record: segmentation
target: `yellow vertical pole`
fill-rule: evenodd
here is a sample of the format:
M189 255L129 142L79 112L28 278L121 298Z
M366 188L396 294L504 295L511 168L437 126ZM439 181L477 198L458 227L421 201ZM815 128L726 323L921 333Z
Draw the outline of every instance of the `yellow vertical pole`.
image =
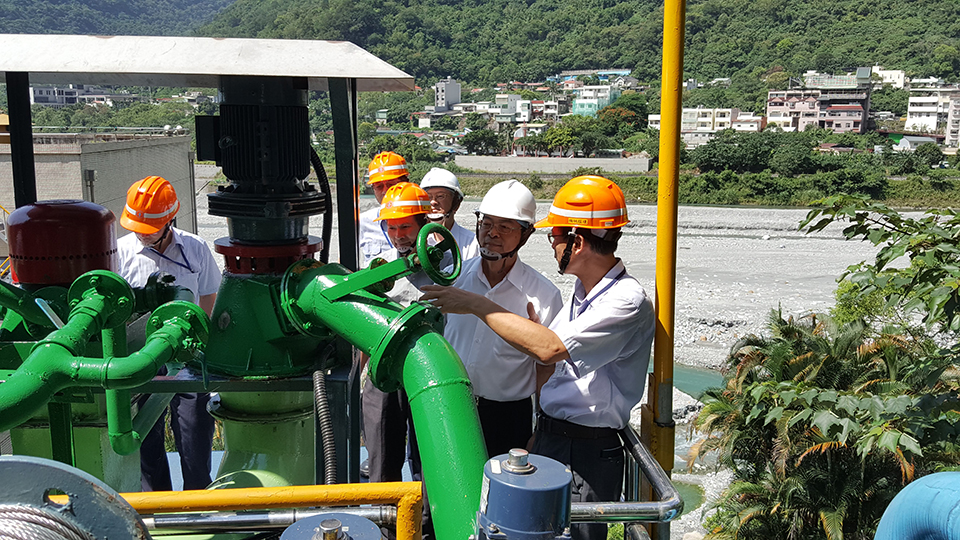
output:
M657 318L654 347L654 369L649 387L650 395L642 419L642 429L653 454L668 475L673 468L675 444L675 426L672 415L676 277L679 166L680 162L680 126L682 102L683 62L686 0L665 0L663 42L661 96L661 117L658 189L655 292L655 306ZM654 539L669 539L669 524L653 525L651 532Z

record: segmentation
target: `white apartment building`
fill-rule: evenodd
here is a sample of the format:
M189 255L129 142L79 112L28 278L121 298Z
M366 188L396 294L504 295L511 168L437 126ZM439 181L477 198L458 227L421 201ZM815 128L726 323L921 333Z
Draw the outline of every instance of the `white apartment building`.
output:
M461 85L456 81L448 77L439 81L434 85L435 93L435 112L443 112L451 109L454 104L460 103L461 99Z
M956 96L960 96L960 88L943 86L937 87L915 87L911 86L905 128L910 131L930 133L937 133L947 123L951 100Z
M903 89L906 84L906 78L905 71L901 70L885 70L880 66L873 66L871 69L873 74L878 75L882 80L879 86L873 86L876 88L882 87L883 85L888 84L897 89Z
M608 85L590 85L575 89L576 98L574 98L571 113L591 117L595 117L598 111L614 102L620 96L621 92L620 88L615 87Z
M960 95L951 97L949 105L944 145L950 147L960 147Z
M736 131L757 132L761 131L767 126L767 119L750 112L742 112L736 108L699 108L684 108L681 112L681 137L685 144L687 149L692 149L708 142L714 138L717 132L727 129L732 129ZM660 130L661 124L661 114L650 114L648 118L648 128Z
M521 96L517 94L497 94L495 97L495 101L491 108L497 108L497 111L491 111L499 114L516 114L518 106L518 102L521 101Z

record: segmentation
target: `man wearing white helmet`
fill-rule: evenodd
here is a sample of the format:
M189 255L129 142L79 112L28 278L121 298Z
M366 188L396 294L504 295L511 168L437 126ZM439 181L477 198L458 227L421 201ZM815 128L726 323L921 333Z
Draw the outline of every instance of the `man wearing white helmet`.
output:
M477 234L480 256L464 262L461 274L454 287L482 295L515 314L549 324L562 306L561 293L552 282L528 265L519 260L518 251L531 236L536 216L536 204L532 192L516 180L507 180L492 187L485 195L477 212ZM512 448L524 448L532 434L533 403L531 397L536 392L536 371L533 359L507 343L478 318L470 314L449 314L444 334L463 361L472 383L488 453L493 456L508 452Z
M457 224L455 220L455 215L463 200L463 193L456 176L448 170L434 167L423 177L420 186L429 194L431 201L431 213L426 216L429 221L438 222L451 232L461 250L462 259L465 261L478 255L478 243L475 233Z

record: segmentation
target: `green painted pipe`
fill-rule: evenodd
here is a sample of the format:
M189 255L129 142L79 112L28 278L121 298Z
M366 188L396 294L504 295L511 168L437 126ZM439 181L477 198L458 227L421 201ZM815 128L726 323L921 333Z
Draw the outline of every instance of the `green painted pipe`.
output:
M443 319L439 311L425 304L414 303L406 309L382 296L360 289L332 302L323 291L350 279L348 270L336 264L320 266L298 262L286 272L282 293L284 311L303 332L335 332L370 356L370 373L373 382L383 391L393 391L402 385L408 394L424 470L424 480L438 538L467 538L474 533L486 453L469 379L460 359L440 333Z
M186 347L206 341L207 317L198 306L185 302L172 302L157 310L151 320L153 330L142 350L126 357L100 358L81 357L77 353L82 341L101 328L106 307L103 296L91 295L75 305L68 321L63 328L54 332L37 344L23 363L0 387L0 432L19 425L28 419L49 401L55 393L71 386L89 386L110 389L128 389L147 383L164 363L174 360L179 352ZM113 410L120 409L116 402L123 396L114 396Z
M15 312L28 322L47 328L54 328L53 323L36 303L36 297L30 293L12 284L0 280L0 306Z
M131 415L131 393L129 389L106 389L106 411L109 441L114 451L120 455L128 455L138 450L147 433L155 424L175 394L152 394L139 409L135 418ZM126 326L110 329L105 329L101 332L104 359L126 356Z
M410 404L423 470L424 479L437 538L468 538L476 531L476 515L479 507L483 470L487 454L469 378L457 354L443 336L422 325L417 331L407 335L400 349L408 351L404 357L392 357L384 361L402 363L402 381Z

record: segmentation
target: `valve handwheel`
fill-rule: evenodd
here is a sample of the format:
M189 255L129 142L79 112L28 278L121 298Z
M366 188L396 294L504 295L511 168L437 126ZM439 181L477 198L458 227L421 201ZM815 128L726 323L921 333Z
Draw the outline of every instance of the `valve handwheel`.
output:
M455 282L460 273L462 263L460 251L455 239L450 231L438 223L429 223L420 230L416 243L417 254L422 270L438 285L448 286ZM453 264L449 273L438 266L442 263L444 253L448 251L452 254ZM433 246L428 245L428 238L433 232L440 235L441 241Z

